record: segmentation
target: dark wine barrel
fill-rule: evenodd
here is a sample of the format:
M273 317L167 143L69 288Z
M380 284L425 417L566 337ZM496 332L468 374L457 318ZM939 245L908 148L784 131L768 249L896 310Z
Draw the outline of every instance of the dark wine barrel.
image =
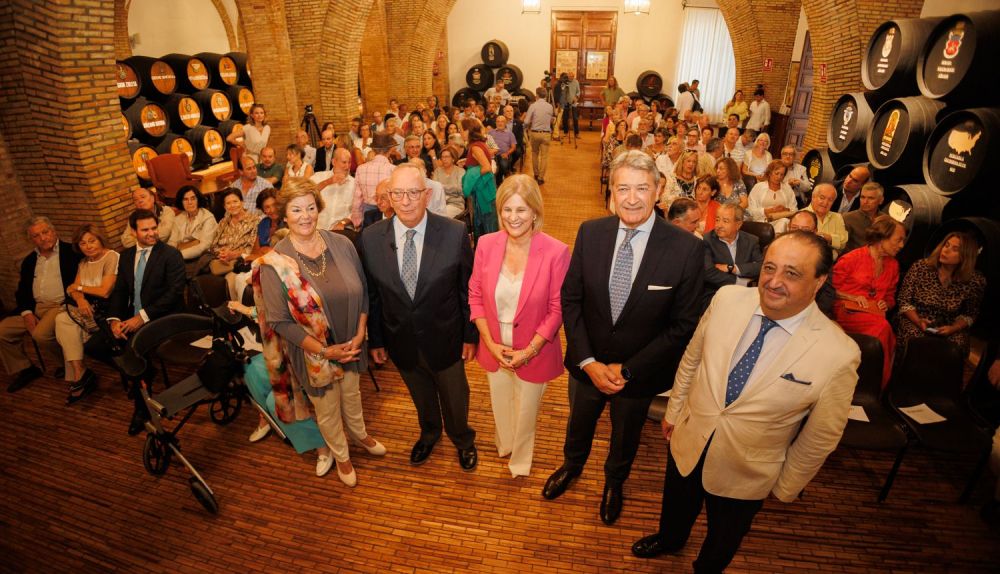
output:
M127 142L133 168L140 181L144 183L149 182L149 176L148 169L146 165L147 160L157 157L157 153L151 146L134 139Z
M869 41L865 57L862 61L862 83L867 90L880 90L883 94L902 97L918 93L916 74L918 60L929 35L942 18L926 18L924 19L899 19L886 21L875 30Z
M845 94L840 97L834 107L829 122L827 134L827 145L831 151L852 159L862 159L866 158L865 144L873 117L873 111L878 105L874 94L858 92Z
M470 68L466 74L467 86L472 89L481 92L485 91L494 85L494 74L493 70L484 64L477 64Z
M1000 10L951 15L938 23L931 33L918 60L917 81L921 93L925 96L965 106L986 105L996 101L997 93L1000 88L1000 76L996 72L1000 57Z
M455 93L452 99L452 105L458 107L464 108L468 100L471 99L481 103L482 99L482 94L469 88L462 88Z
M248 117L250 110L254 103L254 95L251 89L245 86L240 85L228 86L224 91L229 100L232 111L231 118L239 120L244 120Z
M918 96L890 100L876 110L867 139L867 155L873 167L878 170L884 170L892 174L912 176L911 181L920 179L920 165L925 144L944 106L943 102Z
M125 139L126 141L132 138L132 130L131 125L128 119L124 114L125 113L120 113L122 123L125 134Z
M663 88L663 80L660 74L652 70L648 70L640 73L636 81L636 88L639 94L647 98L654 98L662 92Z
M140 87L141 95L160 101L164 99L175 92L177 85L177 80L172 67L163 60L144 56L133 56L124 60L136 73L141 80Z
M885 191L885 208L887 213L907 228L907 241L896 257L904 271L914 262L924 256L926 246L936 228L941 224L945 207L949 204L949 199L941 196L925 185L917 184L890 186Z
M836 178L837 171L847 163L846 159L838 154L830 152L827 148L818 148L809 150L803 155L802 162L806 169L806 177L814 186L823 183L832 183Z
M170 120L163 108L159 105L144 98L138 98L132 105L125 110L124 114L130 125L132 134L136 139L151 142L157 142L170 131Z
M658 102L659 110L661 113L668 108L675 107L675 103L670 97L665 94L660 94L654 99Z
M195 57L204 62L209 72L210 82L210 87L218 89L223 89L227 86L237 84L239 75L237 66L233 59L228 56L223 54L203 52L195 55Z
M929 136L923 155L923 174L926 181L934 190L943 195L954 195L967 189L986 193L988 184L995 187L1000 168L1000 108L971 108L950 113L940 121ZM990 193L996 193L995 189L990 189Z
M116 61L116 82L118 94L122 105L127 105L140 95L142 85L141 79L134 68L126 62L122 61Z
M208 88L210 83L210 74L205 63L198 58L183 54L173 53L164 56L160 59L170 65L176 75L177 85L177 93L190 94Z
M496 73L496 78L503 81L506 89L511 93L515 93L521 89L523 82L523 74L520 68L516 65L508 64L498 69Z
M186 154L192 163L194 160L194 151L191 142L181 135L175 134L168 134L161 143L156 146L156 151L159 155L174 154Z
M233 109L228 96L222 91L212 89L208 89L197 92L191 96L199 105L202 111L202 123L206 125L214 126L221 122L231 118Z
M200 125L202 121L202 112L198 103L190 96L179 94L173 94L164 102L163 107L175 132L181 132Z
M237 84L248 86L252 86L252 79L248 61L248 55L244 52L230 52L224 55L233 61L237 69Z
M235 133L237 137L243 137L244 124L235 120L227 120L220 122L216 129L220 134L224 140L228 141L229 135Z
M491 68L499 68L507 64L509 56L509 51L507 45L502 41L494 39L484 44L481 53L482 60L485 65Z
M536 98L535 94L530 90L525 88L521 88L516 95L519 96L529 102L534 102Z
M1000 329L995 319L1000 315L1000 283L997 279L1000 275L1000 221L983 217L963 217L948 220L935 230L926 245L926 252L930 253L950 232L965 232L975 236L981 249L977 259L976 267L987 279L986 291L975 327L984 329L995 336Z
M225 140L218 131L206 126L200 126L186 131L184 136L192 145L194 152L194 159L192 163L192 169L196 170L205 168L215 163L223 161L226 148Z

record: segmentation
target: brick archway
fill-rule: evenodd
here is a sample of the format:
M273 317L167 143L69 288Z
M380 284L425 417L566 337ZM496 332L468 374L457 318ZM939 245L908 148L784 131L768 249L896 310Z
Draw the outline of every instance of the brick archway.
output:
M736 66L736 88L743 90L749 101L750 95L757 84L764 84L774 113L786 89L794 42L802 0L718 0L719 7L725 19L732 40ZM771 71L764 70L764 58L772 59Z

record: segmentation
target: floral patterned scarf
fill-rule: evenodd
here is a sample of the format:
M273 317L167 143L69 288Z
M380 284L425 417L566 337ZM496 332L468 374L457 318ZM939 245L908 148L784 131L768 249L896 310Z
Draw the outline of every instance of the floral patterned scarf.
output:
M304 352L308 380L294 384L294 374L289 364L288 345L268 324L260 279L261 266L268 265L276 271L284 289L289 311L297 323L311 336L326 346L330 329L319 295L300 274L296 260L273 250L254 261L252 268L252 285L262 339L263 352L275 399L276 412L283 422L292 422L310 418L308 402L301 385L306 384L312 387L325 387L342 379L345 373L337 362L316 358L312 353Z

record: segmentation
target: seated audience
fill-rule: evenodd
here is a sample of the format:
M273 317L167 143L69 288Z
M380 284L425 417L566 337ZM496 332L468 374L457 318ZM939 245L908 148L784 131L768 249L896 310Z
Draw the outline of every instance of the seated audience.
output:
M802 231L815 234L818 228L818 221L815 213L810 211L800 210L793 215L789 220L787 232ZM832 276L828 276L819 291L815 296L815 300L819 308L828 318L833 319L833 306L836 299L836 292L832 284Z
M876 217L868 232L867 246L845 253L836 263L833 270L833 282L837 298L834 305L834 318L846 332L869 335L880 339L884 355L882 388L888 383L895 351L896 338L885 316L887 312L895 306L897 285L899 278L899 266L895 257L905 243L906 231L902 225L887 215Z
M736 284L746 286L757 279L763 258L757 237L740 230L743 222L742 209L731 204L719 206L716 215L716 221L714 229L705 234L704 240L705 248L705 265L703 303L706 308L718 289L723 286Z
M403 147L404 151L404 156L393 162L397 166L407 163L412 159L422 159L423 149L420 137L410 135L405 138ZM427 172L424 174L429 176L431 172Z
M453 146L445 146L440 153L440 164L433 173L433 179L442 185L445 194L446 206L446 215L452 218L456 217L465 211L466 205L463 193L462 180L466 170L454 164L457 152Z
M256 240L259 218L256 214L256 203L253 212L247 210L241 194L236 188L228 188L219 192L225 209L225 215L219 223L215 236L207 253L202 257L203 261L207 259L209 272L217 276L224 276L233 271L233 267L237 260L251 252Z
M671 204L667 213L667 219L674 225L690 233L698 235L697 230L701 217L698 203L694 200L687 198L678 198Z
M356 151L354 155L359 166L374 157L374 153L371 146L372 145L373 133L369 124L362 124L359 129L359 137L355 143Z
M285 166L276 162L276 157L274 149L268 146L263 148L260 153L260 161L257 167L258 175L263 178L275 188L280 189L282 179L285 172Z
M655 157L655 164L658 170L664 174L672 174L678 162L683 151L679 140L676 136L670 135L666 140L666 152ZM663 128L665 135L670 132Z
M354 142L348 134L342 134L336 138L334 155L336 155L336 149L342 149L348 152L349 156L349 173L353 176L356 172L357 167L364 161L360 162L358 160L360 156Z
M421 137L422 145L421 158L431 167L432 171L438 166L440 162L439 158L440 154L441 146L435 134L431 130L426 130Z
M430 178L425 176L425 181L426 189L430 190L430 197L428 201L427 210L433 213L447 217L447 211L446 207L447 203L445 192L442 184ZM418 157L410 160L408 164L424 169L425 165L422 159Z
M316 151L316 157L313 166L313 171L330 171L331 167L333 152L335 148L335 131L331 124L329 128L324 127L321 132L321 145Z
M786 230L788 217L798 210L794 194L789 186L783 182L785 169L780 161L776 160L769 164L764 174L766 179L756 184L750 192L748 199L748 210L751 220L770 223L778 234Z
M875 182L867 182L862 186L859 203L859 208L843 215L844 223L848 233L848 240L845 247L845 251L851 251L865 244L867 230L871 225L878 213L884 197L883 187Z
M699 155L699 160L697 169L699 177L715 174L716 165L719 160L724 158L723 153L723 146L721 138L708 138L705 142L705 152Z
M667 130L663 128L658 128L653 133L653 143L645 148L643 151L650 155L655 162L659 156L665 154L667 151L667 142L671 136Z
M517 147L513 132L508 129L507 120L506 116L500 115L495 120L495 128L488 131L489 135L497 145L497 149L494 159L496 160L497 170L495 175L497 185L499 185L511 170L512 166L511 156L516 152Z
M175 214L173 210L165 207L158 199L155 189L137 188L132 193L133 204L135 210L143 209L153 211L161 223L159 227L159 240L166 241L171 235ZM134 246L136 240L132 228L126 227L122 233L120 239L123 248Z
M304 153L301 147L296 144L290 144L286 149L286 164L284 178L310 178L314 173L314 167L304 161Z
M241 176L233 183L233 187L239 191L243 199L246 211L253 213L259 216L259 212L256 212L256 198L258 194L264 190L273 188L273 186L257 174L257 168L256 163L246 156L240 158L241 169L240 170ZM293 163L291 158L286 166L286 173L285 178L294 177L291 171ZM219 195L215 196L219 201Z
M719 184L719 192L715 199L721 204L732 204L737 205L747 211L748 205L748 193L742 178L736 161L728 157L723 157L716 162L715 169L715 175Z
M741 131L734 127L726 130L723 140L723 155L734 160L738 166L742 166L745 157L747 152L742 144L741 137ZM739 173L742 175L742 169Z
M846 244L848 236L841 214L830 211L836 196L836 190L832 185L823 183L817 186L812 195L810 205L804 210L812 212L816 215L818 223L817 234L829 243L833 250L835 260Z
M30 219L25 227L26 235L34 246L34 250L25 257L21 264L15 298L17 314L3 319L0 323L0 355L7 374L13 377L7 388L10 393L18 391L43 374L40 368L33 365L24 352L24 335L29 333L41 350L58 359L56 365L63 364L63 357L56 339L55 328L55 319L62 309L67 287L73 285L81 257L71 244L59 240L57 233L49 218L38 216ZM59 372L62 367L57 367L56 378ZM69 377L70 373L66 371L64 376Z
M619 120L615 125L614 129L607 129L602 142L602 147L601 164L602 170L608 168L615 156L615 152L619 147L623 148L628 132L625 120Z
M310 145L310 138L307 132L303 130L298 130L296 133L295 143L303 150L303 154L304 162L310 165L314 165L316 158L316 148Z
M214 216L208 209L208 200L195 186L183 186L178 192L176 199L176 207L181 210L179 215L175 217L173 228L167 241L168 245L177 248L181 253L185 261L189 276L194 274L196 270L196 263L199 259L210 246L214 238L217 227L217 222Z
M754 176L760 182L765 180L765 174L767 167L772 161L772 157L768 149L770 145L770 139L769 135L765 133L761 133L756 138L753 145L747 152L744 157L742 167L742 174Z
M377 209L365 213L364 223L364 227L385 219L390 219L394 216L394 212L389 195L389 180L387 179L379 183L376 188L375 199Z
M804 206L810 203L813 185L808 179L805 166L797 162L797 152L795 146L787 145L781 149L781 161L786 169L786 173L783 182L789 185L796 197L798 205Z
M849 212L860 208L860 192L864 185L871 177L871 172L869 168L863 165L855 168L842 180L835 181L833 184L837 190L838 196L832 208L835 211L843 215Z
M99 330L96 320L102 319L100 314L107 313L107 301L115 284L118 270L119 253L107 248L105 239L94 224L85 224L78 229L73 239L73 249L82 255L75 281L65 289L73 303L67 302L66 309L55 317L55 335L64 354L66 380L71 383L66 401L68 405L83 399L96 388L97 376L84 365L84 345L87 339ZM99 314L95 318L95 310L99 310Z
M319 172L309 179L321 189L320 193L325 205L324 211L320 212L318 225L319 229L327 230L342 229L349 223L354 224L351 220L351 210L356 192L356 180L349 174L350 164L350 152L339 147L334 153L333 172Z
M964 355L968 355L970 346L968 332L978 316L986 286L986 278L975 268L979 245L975 238L968 233L952 232L947 235L935 248L928 257L916 261L908 270L900 288L898 297L899 311L896 320L900 356L909 340L931 334L948 338L960 348Z
M720 204L716 199L720 188L717 180L714 176L708 175L699 178L696 185L694 198L698 205L700 216L696 231L698 235L704 236L704 234L713 229L715 225L716 214Z
M697 176L698 151L686 150L681 155L668 179L660 202L668 208L670 203L680 197L693 198Z

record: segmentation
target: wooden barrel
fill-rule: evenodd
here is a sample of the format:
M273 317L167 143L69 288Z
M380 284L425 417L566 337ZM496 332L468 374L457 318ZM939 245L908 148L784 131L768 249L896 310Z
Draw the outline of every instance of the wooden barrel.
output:
M173 53L160 58L173 68L177 81L177 93L190 94L208 88L210 83L210 74L205 63L198 58L183 54Z
M862 83L867 90L879 90L883 93L901 97L916 94L918 90L916 74L918 60L929 35L942 18L926 18L924 19L898 19L886 21L877 28L869 40L866 55L862 62Z
M857 92L842 95L835 104L828 126L827 135L827 145L831 151L852 159L864 159L866 155L865 144L873 117L873 110L877 108L875 97L868 93Z
M202 52L194 56L204 62L209 72L210 82L210 87L223 90L226 86L238 84L239 72L236 64L233 59L226 55L216 53Z
M496 78L503 81L506 89L512 94L517 92L521 89L523 82L523 75L521 70L518 66L508 64L498 69L496 73Z
M890 100L876 110L867 139L867 156L873 167L915 181L922 179L920 169L923 152L927 140L937 121L939 114L944 109L944 103L940 101L918 96Z
M243 137L244 125L242 122L230 119L220 122L216 129L226 142L231 134L235 133L237 137Z
M467 86L472 89L481 92L485 92L489 88L494 86L494 74L493 70L484 64L478 64L471 67L468 71L466 75Z
M192 169L196 170L205 168L215 163L223 161L226 148L226 142L222 135L215 129L203 125L186 131L184 136L192 145L194 152L194 159L192 163Z
M472 99L478 102L482 102L482 94L469 88L462 88L453 95L452 102L452 106L463 108L468 100Z
M917 80L920 92L927 97L947 100L950 104L973 105L988 105L996 101L997 93L1000 88L1000 76L996 72L1000 57L1000 10L951 15L939 22L930 34L918 61Z
M803 155L802 162L806 169L806 177L814 186L823 183L832 183L836 178L837 170L847 163L846 159L838 154L830 152L827 148L816 148L808 151Z
M972 191L996 193L995 189L987 189L988 185L995 187L1000 170L1000 108L971 108L954 112L944 117L931 132L924 149L922 167L925 180L938 193L949 196L968 190Z
M231 118L239 120L245 120L248 116L249 112L255 101L254 93L250 88L240 85L228 86L224 91L229 100L232 111Z
M516 95L529 102L534 102L536 98L535 94L531 90L524 88L518 90Z
M222 91L211 89L206 89L195 93L191 97L200 105L202 112L202 123L206 125L214 126L221 122L231 118L233 109L228 96Z
M186 154L189 160L193 163L195 156L192 144L189 140L182 136L177 134L168 134L161 143L156 146L156 151L159 155L172 154Z
M140 95L142 86L141 79L134 68L128 63L124 61L117 61L115 76L118 94L122 105L126 105L131 102Z
M129 140L127 144L129 151L133 168L140 181L144 183L149 182L149 176L148 169L146 165L147 160L157 157L157 152L150 146L137 140Z
M885 191L885 211L907 228L907 241L896 257L900 264L903 273L914 262L925 255L925 248L933 233L942 222L944 210L950 199L941 196L924 184L908 184L888 187Z
M995 321L1000 314L1000 283L997 279L1000 275L1000 221L983 217L961 217L946 221L932 233L926 247L926 252L930 253L944 238L947 234L955 231L968 233L976 237L981 249L977 258L976 267L987 279L986 291L975 327L982 328L996 336L1000 330L1000 325Z
M230 52L224 55L229 58L235 63L237 70L237 84L248 86L252 86L252 81L248 56L245 52Z
M191 96L180 94L173 94L163 103L163 107L175 132L182 132L191 128L196 127L202 123L202 112L198 102L194 100Z
M662 92L664 83L661 75L654 71L648 70L640 73L636 81L636 89L638 93L646 98L654 98Z
M124 61L134 69L141 81L140 90L141 95L160 101L164 99L175 92L177 84L176 76L172 67L163 60L144 56L131 56Z
M491 68L499 68L507 64L509 56L509 51L507 45L502 41L494 39L484 44L481 50L481 57L484 64Z
M125 134L125 139L126 141L132 138L132 130L131 125L127 117L123 113L120 113L121 120Z
M655 99L658 103L660 113L667 109L675 106L674 100L665 94L659 94Z
M150 142L157 142L170 131L170 120L165 111L160 105L141 97L125 110L124 114L130 125L132 135L138 140Z

